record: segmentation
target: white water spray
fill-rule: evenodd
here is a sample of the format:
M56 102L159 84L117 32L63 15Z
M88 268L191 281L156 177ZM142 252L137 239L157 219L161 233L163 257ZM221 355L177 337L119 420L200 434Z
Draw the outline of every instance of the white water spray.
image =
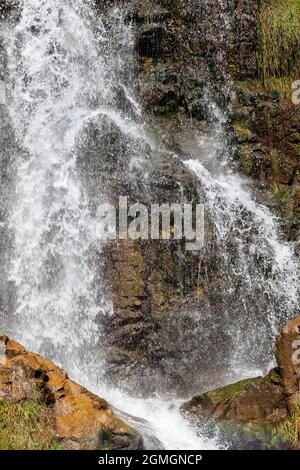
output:
M84 123L90 119L98 102L105 99L107 92L101 59L88 23L88 5L81 7L80 14L77 2L66 2L62 7L59 1L36 0L30 1L24 0L20 22L6 35L8 63L9 109L17 140L24 150L16 163L16 195L12 207L9 227L14 237L14 252L11 264L10 280L14 283L16 290L15 314L11 326L15 335L28 346L52 355L58 360L63 361L60 351L64 348L64 355L71 357L75 365L81 348L88 341L91 347L96 346L100 333L96 317L109 311L110 305L105 300L100 305L96 298L95 280L97 253L101 248L96 238L96 224L90 212L87 198L78 176L76 166L76 139Z
M199 159L192 159L185 162L200 180L205 196L205 205L208 216L213 224L220 258L219 270L224 273L224 280L223 304L219 307L224 309L224 326L231 344L230 371L237 377L249 377L260 366L260 373L265 373L272 365L273 343L278 330L290 319L294 317L299 305L299 284L300 278L299 265L294 253L293 243L285 242L279 226L279 221L267 207L255 201L247 180L232 170L231 154L232 150L227 144L226 131L226 115L215 105L208 92L207 101L211 114L212 127L208 136L199 141Z
M10 279L15 288L15 313L5 320L4 329L28 347L54 359L69 371L70 375L96 392L104 391L121 409L142 415L149 423L150 431L167 449L202 448L207 445L181 417L177 407L161 401L137 401L116 392L100 389L101 375L101 358L97 351L97 346L101 340L101 316L109 314L112 307L101 288L102 277L99 268L100 243L97 239L97 225L90 207L86 191L82 184L77 166L76 144L84 126L98 116L109 114L122 132L132 132L129 123L109 106L114 99L114 88L118 81L118 70L123 68L122 55L107 54L108 42L104 28L100 23L97 27L89 21L93 18L92 2L75 0L23 0L20 21L15 25L5 29L8 69L8 106L17 141L22 149L15 163L16 170L15 197L12 203L9 228L13 235L14 250L11 262ZM127 47L131 40L130 27L123 26L126 35L118 46ZM180 425L181 439L177 431L169 436L166 430Z

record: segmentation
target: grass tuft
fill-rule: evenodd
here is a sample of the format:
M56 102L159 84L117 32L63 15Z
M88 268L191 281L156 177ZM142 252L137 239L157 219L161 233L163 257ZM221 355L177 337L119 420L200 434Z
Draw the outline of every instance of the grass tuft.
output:
M298 447L299 439L299 410L292 413L273 430L274 440L278 443L281 448L283 447L289 449L293 449Z
M300 56L300 4L299 0L263 0L260 12L259 26L260 50L258 59L261 77L264 84L270 77L290 77L299 72Z
M43 401L40 393L36 390L32 395L22 402L14 403L6 401L0 402L0 450L56 450L60 448L59 444L52 435L50 430L51 418L51 413L48 406Z

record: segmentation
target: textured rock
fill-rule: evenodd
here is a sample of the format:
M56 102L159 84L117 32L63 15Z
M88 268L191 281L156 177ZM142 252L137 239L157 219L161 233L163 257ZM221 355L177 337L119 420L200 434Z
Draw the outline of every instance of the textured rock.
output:
M20 2L20 0L1 0L0 5L0 20L1 22L1 18L11 15L15 15L14 16L18 14L18 9Z
M290 99L279 92L268 93L259 85L246 82L237 87L236 100L234 106L232 122L234 142L237 146L237 160L239 169L252 178L257 189L257 195L262 201L272 205L281 217L282 227L292 240L297 240L299 232L300 222L299 202L300 188L299 172L300 168L299 152L300 148L300 107L293 104Z
M192 413L200 414L202 413L216 420L230 420L240 424L258 425L279 422L287 416L287 407L286 407L284 390L280 381L281 380L276 370L272 370L267 377L260 377L253 379L243 380L234 384L195 397L187 404L183 406L183 410Z
M258 74L257 53L258 47L258 24L259 2L256 0L238 0L234 2L228 2L230 27L228 46L229 58L229 72L234 80L241 80L257 78Z
M210 84L211 92L218 104L226 107L229 103L228 73L237 80L257 77L257 25L258 3L253 0L240 0L233 2L182 0L115 1L105 2L105 10L113 5L122 6L126 18L132 22L135 39L136 62L134 68L136 75L136 93L142 106L143 117L151 136L147 142L122 132L107 116L97 123L98 129L88 128L82 143L81 167L92 200L98 201L100 191L108 194L115 204L119 195L129 195L130 203L201 202L202 191L199 185L180 160L191 158L198 147L197 140L207 137L211 118L204 93L205 87ZM220 377L220 363L223 369L230 342L223 328L212 329L209 324L222 325L227 307L222 301L222 292L230 290L224 277L214 235L208 222L206 229L206 250L202 253L190 254L184 250L180 242L151 242L129 241L111 242L105 249L108 287L111 291L114 305L114 314L105 323L108 378L123 387L134 388L146 393L157 390L175 389L185 395L199 389L202 376ZM126 110L136 123L138 118L124 96L119 92L118 109ZM233 306L232 317L237 318L241 311ZM199 348L199 337L211 348ZM216 358L216 368L212 370L210 354ZM219 348L215 337L221 338L224 347ZM100 11L104 8L102 2L98 2Z
M228 442L243 448L248 448L249 445L260 448L287 447L298 447L299 443L298 427L300 419L299 404L300 393L299 374L300 317L297 317L282 329L276 338L276 356L278 367L274 369L265 377L243 380L235 384L226 386L204 394L196 396L182 406L182 411L193 421L202 422L208 419L219 423L220 429Z
M66 372L58 367L52 362L34 353L28 351L21 345L2 334L0 340L1 349L0 376L0 401L15 403L25 401L37 388L41 393L43 402L49 407L51 418L51 425L52 433L64 449L111 449L118 450L142 448L142 439L138 434L119 419L115 417L109 404L103 399L89 392L83 387L70 380Z
M276 350L275 352L278 365L280 369L280 374L282 378L282 383L285 391L288 407L291 412L299 406L300 400L300 317L297 317L282 329L276 338Z

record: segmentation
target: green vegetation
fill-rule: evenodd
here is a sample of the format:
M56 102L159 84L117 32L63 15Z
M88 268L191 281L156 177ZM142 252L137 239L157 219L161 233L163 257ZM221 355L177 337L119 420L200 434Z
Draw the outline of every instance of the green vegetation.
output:
M246 92L263 93L267 92L268 93L276 94L280 98L291 99L292 93L292 84L294 80L292 77L265 77L263 81L262 77L260 80L236 81L237 87L239 87Z
M0 403L0 450L56 450L60 448L59 444L51 434L50 429L51 417L49 408L43 401L40 393L34 392L30 397L23 401L15 403L4 401Z
M293 79L290 77L270 77L266 78L265 76L264 83L264 88L267 92L272 93L277 93L287 98L290 98L292 93L292 85Z
M283 421L276 426L274 426L271 432L272 436L272 441L276 447L283 448L292 449L297 447L299 441L300 431L300 404L294 412L290 413Z
M235 397L244 390L249 383L254 383L252 382L256 379L245 379L233 384L231 384L220 388L213 391L208 392L202 397L204 397L210 400L215 406L229 399L231 399Z
M281 95L291 96L292 90L291 92L291 87L293 80L291 77L269 77L265 79L263 84L261 80L238 81L236 82L239 87L246 91L255 92L264 92L266 91L270 93L278 93Z
M299 0L263 0L260 13L260 33L259 31L260 41L259 64L262 81L265 85L269 79L274 80L281 77L290 77L299 70L300 52L300 4Z

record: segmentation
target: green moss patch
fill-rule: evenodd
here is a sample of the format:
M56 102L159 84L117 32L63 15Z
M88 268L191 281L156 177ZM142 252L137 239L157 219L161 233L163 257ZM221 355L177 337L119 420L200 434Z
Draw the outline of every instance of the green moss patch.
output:
M245 379L233 384L229 385L215 390L207 393L206 396L215 406L222 402L223 402L234 397L235 397L244 390L249 383L253 382L253 379Z

